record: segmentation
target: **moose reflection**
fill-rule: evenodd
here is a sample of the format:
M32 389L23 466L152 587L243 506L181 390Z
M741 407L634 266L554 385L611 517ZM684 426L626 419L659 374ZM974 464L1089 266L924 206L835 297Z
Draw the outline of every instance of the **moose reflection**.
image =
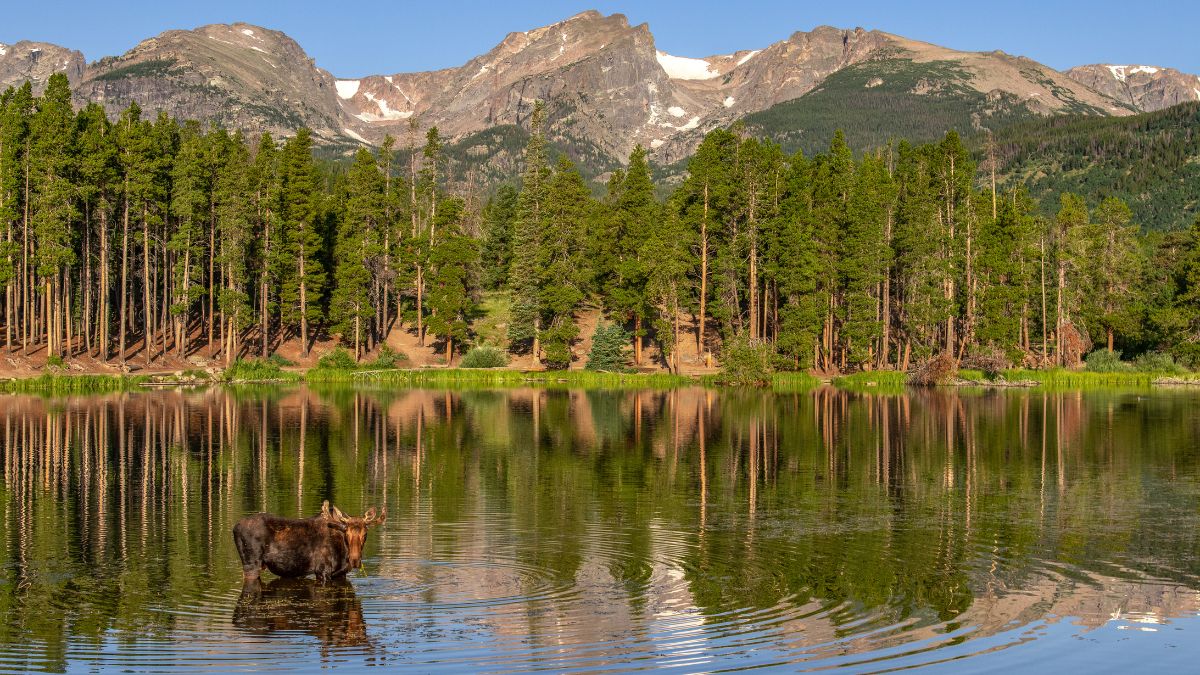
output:
M233 615L233 625L241 629L257 634L265 635L280 631L304 632L317 638L324 649L369 646L362 606L349 579L341 578L326 582L303 578L278 578L264 585L260 579L248 580L244 585Z

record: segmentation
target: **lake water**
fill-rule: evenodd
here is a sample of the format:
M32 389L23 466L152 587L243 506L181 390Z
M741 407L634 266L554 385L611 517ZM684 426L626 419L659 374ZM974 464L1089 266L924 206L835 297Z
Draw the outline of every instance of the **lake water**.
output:
M930 664L936 670L1130 670L1195 668L1200 650L1200 394L1188 392L1083 393L928 391L878 396L826 389L794 394L725 391L369 390L294 388L155 392L54 398L0 396L3 485L0 489L0 669L62 672L256 669L310 671L337 665L407 667L415 671L622 671L644 669L707 672L753 668L887 670ZM313 516L326 498L351 514L386 504L389 520L368 539L363 570L342 584L266 579L261 593L241 598L241 572L230 529L241 516L263 510L289 516Z

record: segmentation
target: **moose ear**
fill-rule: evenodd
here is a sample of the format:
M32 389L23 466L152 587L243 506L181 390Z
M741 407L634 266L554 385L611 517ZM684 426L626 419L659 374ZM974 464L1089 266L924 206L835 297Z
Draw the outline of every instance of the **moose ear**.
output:
M328 521L326 524L329 528L345 533L347 528L345 524L335 521Z

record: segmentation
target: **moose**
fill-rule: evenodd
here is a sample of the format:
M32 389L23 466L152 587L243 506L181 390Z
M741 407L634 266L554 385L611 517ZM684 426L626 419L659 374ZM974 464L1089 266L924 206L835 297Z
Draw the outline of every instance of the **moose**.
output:
M279 577L295 578L313 575L320 581L343 578L350 570L361 568L362 552L369 529L382 524L386 519L386 509L369 508L362 517L350 517L325 500L320 514L311 518L295 519L260 513L241 518L233 529L234 542L241 559L244 584L258 581L264 567Z

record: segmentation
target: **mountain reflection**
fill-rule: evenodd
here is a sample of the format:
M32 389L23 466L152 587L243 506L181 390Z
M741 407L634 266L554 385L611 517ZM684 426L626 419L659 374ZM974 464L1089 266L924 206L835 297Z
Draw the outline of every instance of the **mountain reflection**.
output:
M314 637L321 654L372 653L382 661L568 669L600 667L620 659L714 667L754 648L763 665L873 655L918 643L948 647L971 637L1008 635L1050 621L1066 621L1085 630L1112 624L1148 630L1200 610L1195 533L1200 525L1200 428L1193 424L1200 399L1195 393L913 391L889 396L824 388L809 392L505 390L294 389L168 391L54 398L0 396L3 453L0 666L62 671L73 661L125 668L224 654L234 668L273 656L303 658L287 635ZM307 517L326 499L351 512L386 503L389 523L367 540L365 576L342 585L273 581L237 594L241 574L229 529L244 514L260 511Z

